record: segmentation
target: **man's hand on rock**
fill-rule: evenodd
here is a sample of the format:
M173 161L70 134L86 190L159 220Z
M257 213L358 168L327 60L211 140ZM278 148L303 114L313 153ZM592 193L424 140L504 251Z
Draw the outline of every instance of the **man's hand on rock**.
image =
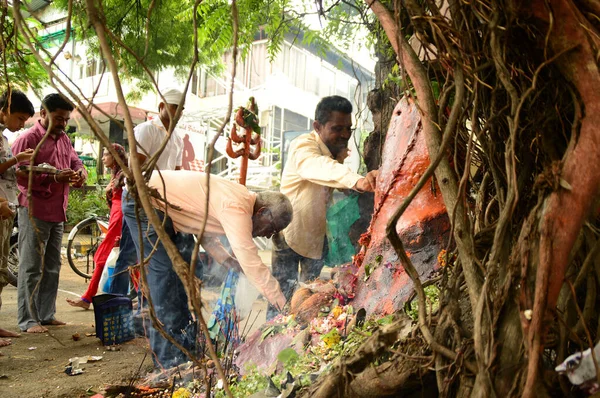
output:
M359 180L356 184L356 190L363 192L374 192L376 185L376 180L380 170L373 170L368 173L365 177Z

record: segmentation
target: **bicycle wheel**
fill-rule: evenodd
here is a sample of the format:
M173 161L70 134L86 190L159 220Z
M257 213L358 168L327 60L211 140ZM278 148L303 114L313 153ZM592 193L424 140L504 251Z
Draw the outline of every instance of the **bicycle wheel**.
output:
M18 242L14 242L10 247L8 258L8 263L9 283L16 287L17 283L19 264L19 255Z
M85 278L91 278L95 267L94 256L103 238L103 234L97 223L96 217L90 217L77 224L71 231L68 238L67 249L67 257L70 266L76 274Z

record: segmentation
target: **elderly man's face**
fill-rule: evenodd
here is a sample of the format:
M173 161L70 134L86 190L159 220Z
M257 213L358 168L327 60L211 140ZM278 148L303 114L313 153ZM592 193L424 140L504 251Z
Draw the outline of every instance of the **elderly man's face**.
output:
M281 225L276 218L274 218L270 210L264 207L256 212L252 217L253 223L253 228L252 233L253 237L263 237L270 238L286 227Z

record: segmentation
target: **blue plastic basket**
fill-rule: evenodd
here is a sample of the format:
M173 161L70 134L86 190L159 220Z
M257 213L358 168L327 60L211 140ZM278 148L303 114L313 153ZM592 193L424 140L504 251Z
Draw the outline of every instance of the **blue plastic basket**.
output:
M123 295L109 294L103 294L93 297L94 314L96 325L96 336L102 341L103 345L110 345L119 344L131 340L135 337L133 321L133 312L131 299Z

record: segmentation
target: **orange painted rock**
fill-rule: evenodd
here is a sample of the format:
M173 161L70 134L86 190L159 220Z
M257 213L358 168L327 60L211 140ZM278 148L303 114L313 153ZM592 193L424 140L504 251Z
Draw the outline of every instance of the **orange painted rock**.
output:
M351 304L356 308L365 308L368 314L388 314L400 309L412 291L412 283L399 262L397 255L386 236L385 230L388 220L417 183L430 163L429 155L421 126L420 114L417 107L412 100L402 99L397 105L387 133L383 149L382 162L376 188L374 215L371 227L371 236L361 266L358 271L354 298ZM423 280L427 279L438 267L438 254L447 244L450 224L438 185L430 180L417 195L397 223L396 228L412 261Z

